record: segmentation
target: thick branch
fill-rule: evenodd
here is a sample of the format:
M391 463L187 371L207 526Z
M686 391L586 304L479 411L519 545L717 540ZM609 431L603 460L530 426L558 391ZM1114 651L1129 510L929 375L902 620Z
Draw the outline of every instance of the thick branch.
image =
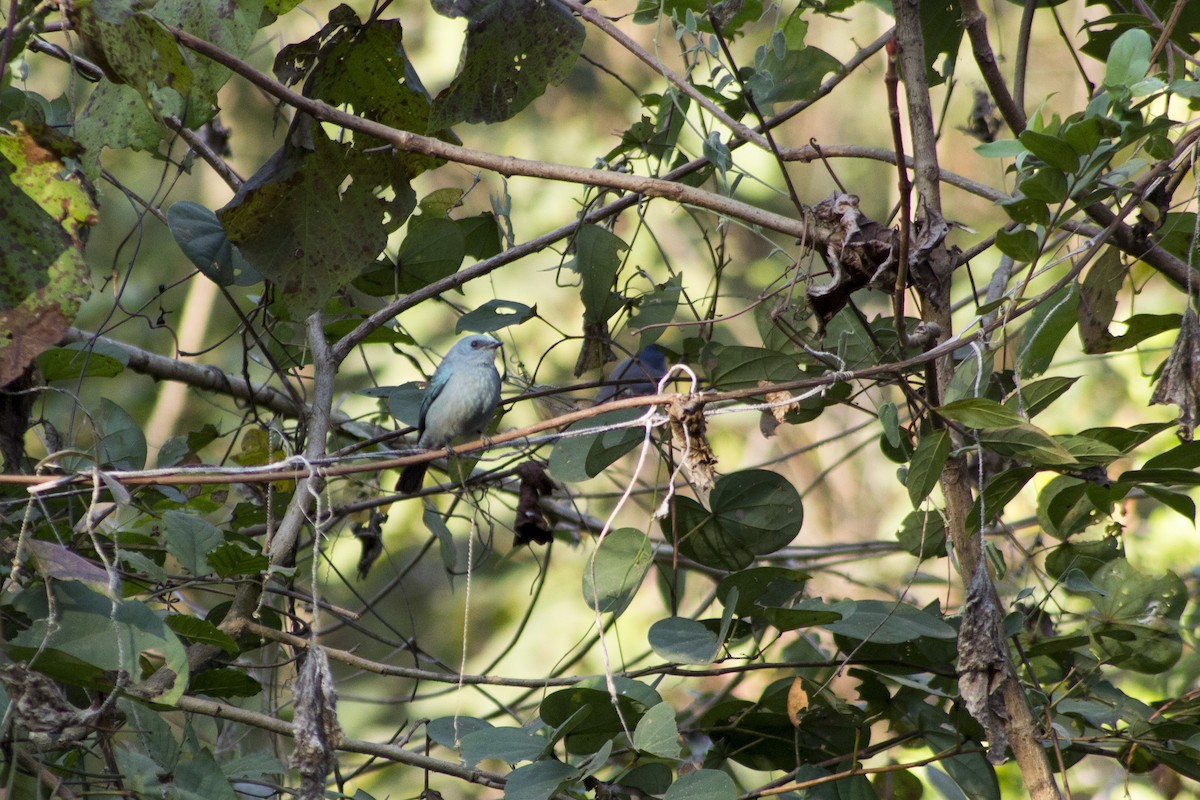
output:
M326 456L326 443L330 430L330 416L336 367L325 338L321 312L309 316L306 321L307 341L313 352L312 366L314 374L314 400L305 419L307 425L304 458L311 462ZM269 558L273 566L293 567L301 529L310 521L310 512L315 498L324 490L325 478L321 471L314 468L303 473L297 483L292 499L277 531L270 537Z
M98 344L121 351L128 358L128 368L159 380L177 381L198 389L225 395L262 407L282 416L298 417L304 411L285 393L269 385L249 383L244 378L223 372L217 367L199 365L152 353L129 344L72 327L68 329L62 341L68 343Z

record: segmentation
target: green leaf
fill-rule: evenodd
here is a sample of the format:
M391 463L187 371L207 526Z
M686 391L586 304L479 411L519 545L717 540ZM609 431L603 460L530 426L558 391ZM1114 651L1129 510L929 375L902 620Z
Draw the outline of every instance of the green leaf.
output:
M1149 470L1164 469L1176 469L1189 470L1200 467L1200 441L1189 441L1178 445L1162 453L1151 458L1143 465L1143 469Z
M720 477L709 497L711 511L706 511L691 498L678 498L672 516L663 520L664 534L669 540L678 534L680 551L703 564L723 569L736 570L749 566L756 557L772 553L789 544L800 530L803 519L803 509L799 495L787 480L777 474L761 470L747 470Z
M1046 203L1022 196L1014 198L997 201L1012 221L1024 225L1035 225L1048 226L1050 221L1050 211ZM1016 252L1026 252L1026 248Z
M494 214L488 213L482 213L477 215L454 220L463 232L466 254L472 258L479 260L487 259L497 255L503 250L503 237L502 232Z
M1024 147L1048 165L1055 168L1068 175L1073 174L1078 171L1080 163L1080 156L1071 145L1060 138L1030 129L1026 129L1019 134L1018 138Z
M1016 390L1005 399L1004 406L1019 415L1031 418L1046 408L1078 381L1078 378L1055 376L1019 384Z
M951 446L949 434L944 430L937 430L921 437L911 461L905 483L913 506L918 506L930 493L938 483L943 468L950 454Z
M639 445L644 435L644 427L617 429L580 436L565 436L555 443L548 464L549 471L555 479L568 483L583 482L596 476L623 455ZM567 432L579 429L601 428L635 419L644 413L643 409L631 408L612 411L575 423L567 428Z
M680 759L681 751L678 727L676 721L674 708L668 703L664 702L650 708L638 723L634 731L633 742L634 748L644 753L662 758L673 759Z
M163 793L162 778L163 766L159 764L143 753L123 747L112 748L120 771L123 787L127 791L143 797Z
M1040 241L1038 236L1033 230L1023 229L1011 232L999 229L996 234L996 246L1004 253L1018 262L1025 263L1033 263L1037 258L1040 251Z
M267 571L269 564L268 558L260 549L252 548L241 542L227 541L214 548L207 556L207 562L214 572L222 579L241 575L259 575Z
M1014 158L1028 151L1017 139L1007 139L990 142L985 142L975 146L974 151L983 158Z
M980 752L956 755L939 762L940 766L945 769L953 783L951 790L957 787L965 797L971 800L1001 800L1000 787L993 767ZM958 746L959 740L953 736L933 731L925 731L925 737L930 747L936 750L945 750ZM927 773L931 777L942 774L940 770L932 769ZM937 781L931 781L946 796L950 796Z
M1003 428L989 429L978 434L978 440L986 448L1002 456L1019 459L1036 467L1055 467L1076 465L1077 461L1066 448L1044 431L1029 423Z
M234 199L216 214L232 241L255 270L277 286L279 300L294 319L303 318L324 306L326 302L361 273L386 246L388 229L384 224L384 208L375 195L371 179L349 172L351 145L330 141L314 122L312 150L287 143L238 192ZM352 181L343 192L347 179Z
M550 84L557 85L565 80L575 63L585 38L584 28L567 9L552 0L494 0L472 3L455 0L434 0L434 9L444 17L467 17L468 25L458 73L448 87L438 94L434 102L431 126L437 129L447 128L462 121L491 123L510 119L543 93Z
M761 63L747 81L746 85L756 104L765 109L769 104L811 99L819 89L826 75L841 72L842 63L825 51L817 47L807 46L797 50L788 50L781 57L770 49Z
M656 342L668 328L655 326L664 326L673 319L682 293L682 274L672 276L667 282L657 286L655 290L644 295L638 299L629 324L631 328L641 329L639 351Z
M130 700L122 700L119 706L130 721L127 730L136 731L137 740L144 752L149 754L159 769L173 769L181 753L181 745L165 718L167 716L144 704Z
M187 257L205 276L220 286L240 285L245 286L261 282L262 278L244 258L241 253L229 240L227 233L214 212L199 204L187 201L174 203L168 210L167 216L169 229L176 242Z
M236 655L239 651L238 646L230 636L208 621L184 614L169 614L166 619L167 624L177 635L182 636L194 642L201 642L218 646L231 656Z
M726 772L710 769L699 769L680 776L663 795L663 800L736 800L738 795L732 778Z
M718 343L708 343L700 354L705 372L713 387L720 390L728 390L758 386L761 381L773 382L784 382L798 380L803 376L795 356L764 348L722 345Z
M806 573L782 567L767 566L751 568L734 572L721 580L716 589L716 595L727 608L733 601L733 612L738 615L751 615L764 607L789 605L801 597L806 582L810 576Z
M422 215L410 220L404 238L397 255L397 265L399 272L399 287L401 292L413 292L456 273L460 267L465 255L465 242L462 231L455 221L440 217L426 217Z
M597 608L599 613L621 614L635 595L653 561L653 550L649 537L634 528L622 528L608 533L598 545L594 558L584 565L582 585L584 602L590 607Z
M943 557L947 554L945 522L939 513L924 511L916 511L908 513L896 534L898 541L903 549L921 559Z
M246 55L260 27L263 8L263 0L239 0L226 6L180 0L160 0L156 3L146 3L155 18L201 38L238 59ZM218 92L233 74L229 69L213 60L183 49L183 55L191 70L192 84L186 111L183 119L185 127L197 129L213 117L217 109Z
M901 448L902 441L899 426L898 409L895 403L887 402L879 406L878 417L882 427L884 436L893 449Z
M606 688L604 676L583 681L575 686L554 692L543 699L539 707L539 713L544 722L552 727L572 725L565 733L565 742L568 753L594 753L605 743L624 732L623 724L636 725L646 710L662 702L662 698L650 687L637 681L621 677L614 678L620 717Z
M1028 481L1039 471L1032 467L1019 467L1005 470L991 479L987 484L983 492L976 500L967 520L966 527L967 531L978 531L981 524L981 515L986 514L985 521L990 521L998 517L1008 502L1015 498Z
M87 349L85 344L51 348L38 355L37 363L43 379L48 383L59 380L74 380L91 377L113 377L121 373L128 364L128 354L120 349L114 352Z
M222 773L218 763L209 750L205 747L191 759L178 763L173 772L173 781L166 791L159 791L175 800L238 800L238 796L230 785L229 781Z
M747 24L756 21L762 16L763 8L761 0L747 0L743 3L729 4L725 3L711 4L710 0L639 0L632 20L637 24L644 25L656 23L661 16L683 21L691 11L691 16L696 22L696 30L710 33L714 32L706 13L709 8L713 7L717 10L727 9L734 12L732 16L722 22L721 30L724 35L731 37Z
M584 308L584 325L605 323L622 306L622 300L614 291L616 277L621 264L621 254L628 249L628 245L613 233L601 227L589 224L580 227L575 238L576 261L575 268L582 280L580 293Z
M261 693L262 686L242 668L222 667L201 672L195 675L189 685L189 690L194 694L202 694L214 697L254 697Z
M669 663L694 664L704 664L711 663L719 651L721 641L700 621L679 617L669 617L655 622L648 631L648 640L656 655Z
M1064 202L1069 197L1069 191L1067 177L1061 170L1051 167L1042 167L1031 176L1021 180L1018 186L1019 191L1027 198L1044 203L1057 204Z
M491 729L495 726L484 720L472 717L459 715L455 716L442 717L431 720L426 726L427 734L431 740L445 747L458 750L461 744L461 740L474 731Z
M833 608L844 615L840 621L821 625L834 634L858 641L869 641L876 644L898 644L924 637L943 640L954 640L957 635L955 629L940 618L929 612L904 603L871 600L859 601L844 601L834 604Z
M104 79L93 91L76 121L74 133L76 139L84 149L81 165L90 179L98 179L100 172L100 154L104 148L155 151L166 132L161 123L154 115L137 89L129 85L112 83Z
M1093 574L1092 581L1106 594L1090 597L1099 618L1089 626L1096 650L1114 666L1148 674L1158 674L1175 665L1182 654L1182 642L1179 631L1179 622L1187 601L1187 588L1172 571L1154 579L1138 571L1123 559L1117 559L1103 566Z
M54 581L47 591L23 592L13 600L12 607L33 621L6 644L8 656L15 659L28 659L40 652L37 664L39 671L71 685L104 687L111 684L113 672L125 669L135 687L145 680L138 660L143 651L155 651L164 661L162 668L175 676L152 701L171 706L185 691L189 672L186 649L161 618L145 604L136 600L121 601L114 606L113 601L77 581ZM55 605L55 627L47 627L51 616L47 601L47 593L53 593Z
M1039 523L1045 532L1058 539L1064 540L1100 521L1101 515L1108 513L1109 508L1098 508L1087 495L1088 484L1080 479L1067 476L1057 476L1039 491L1037 514Z
M488 758L496 759L512 764L524 761L534 761L541 757L550 744L546 737L521 728L501 727L487 727L461 735L461 745L464 764L469 768L473 768L481 761Z
M1017 357L1018 374L1023 378L1032 378L1045 372L1049 367L1059 346L1067 334L1076 324L1079 296L1076 284L1071 284L1040 303L1031 313L1022 333L1022 341Z
M537 761L514 770L507 777L504 794L504 800L547 800L562 790L569 784L581 777L581 770L559 761Z
M1122 87L1130 89L1145 78L1150 66L1150 58L1153 46L1153 41L1148 33L1140 28L1131 28L1119 36L1109 51L1105 70L1104 87Z
M209 574L212 570L207 555L223 543L223 536L220 530L208 522L193 514L181 511L169 511L164 514L162 531L165 541L167 550L191 575L199 577Z
M1091 264L1080 288L1078 308L1078 326L1085 354L1098 354L1111 352L1114 338L1108 329L1117 308L1117 295L1123 285L1127 271L1116 248L1108 247Z
M147 455L147 443L141 426L123 408L107 398L101 398L98 409L92 416L98 438L95 447L98 463L102 466L109 466L113 468L135 470L144 468Z
M129 84L141 94L146 104L160 116L170 115L184 118L187 100L192 88L193 78L192 71L175 39L158 20L145 11L134 11L129 4L114 0L94 0L89 3L76 6L75 30L87 42L89 55L101 65L114 82Z
M937 410L940 415L959 423L969 428L980 429L997 428L1023 424L1025 420L1013 410L993 400L985 398L966 398L945 404Z
M1183 493L1152 486L1142 486L1141 488L1144 493L1182 516L1194 525L1196 521L1196 505L1192 498Z
M468 332L489 333L507 327L524 323L536 315L536 307L531 307L514 301L493 299L476 309L460 317L455 325L455 332L459 334Z
M949 385L942 399L943 403L947 405L964 398L972 398L987 394L992 381L995 356L994 351L988 349L980 353L973 348L964 352L964 356L956 365Z
M437 539L444 567L448 573L453 574L458 568L459 555L458 548L453 536L441 514L436 508L426 507L422 514L422 519L427 530Z
M1050 550L1045 562L1048 575L1058 581L1070 571L1075 569L1090 578L1099 568L1116 559L1124 556L1124 551L1118 538L1114 536L1105 536L1100 539L1087 541L1069 540Z
M825 625L836 622L844 617L845 609L832 606L817 598L807 598L797 602L793 602L781 607L768 607L763 610L763 616L778 630L793 630L805 627Z
M15 134L0 133L0 196L4 196L4 210L0 217L0 315L0 387L19 377L35 356L59 342L90 292L89 271L82 252L87 228L97 221L97 210L78 178L72 178L61 157L30 137L18 123Z

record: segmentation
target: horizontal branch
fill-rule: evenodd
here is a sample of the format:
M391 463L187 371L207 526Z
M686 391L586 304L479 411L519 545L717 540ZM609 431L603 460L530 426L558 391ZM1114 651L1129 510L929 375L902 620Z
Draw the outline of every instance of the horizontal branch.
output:
M502 775L415 753L396 745L346 738L338 745L337 750L368 755L465 780L476 784L499 789L505 787L506 779ZM184 695L175 704L180 710L220 719L230 720L266 731L294 738L294 728L292 724L269 715L212 700ZM137 686L125 690L129 695L137 699L156 703L156 696L142 697Z
M248 382L245 378L226 373L216 367L200 365L156 354L118 340L70 327L61 342L99 345L119 351L126 357L129 368L158 380L176 381L192 387L227 395L260 406L283 416L296 417L304 411L287 393L267 385Z
M180 44L228 68L279 100L317 119L382 140L401 151L417 153L489 170L505 176L521 176L608 188L650 197L659 197L679 203L709 210L756 226L786 234L798 239L811 234L803 220L785 216L728 197L675 182L649 177L500 155L452 144L438 139L394 128L344 111L294 91L209 42L179 29L167 26Z

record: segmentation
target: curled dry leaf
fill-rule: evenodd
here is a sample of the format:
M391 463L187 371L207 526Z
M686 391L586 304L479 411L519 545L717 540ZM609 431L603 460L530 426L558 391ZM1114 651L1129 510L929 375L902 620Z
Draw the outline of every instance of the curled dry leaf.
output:
M519 498L514 521L515 545L520 546L532 542L547 544L553 539L551 528L545 518L540 500L542 496L547 496L553 492L555 484L548 476L544 465L535 461L527 461L517 467L516 472L520 480Z
M1198 418L1198 398L1200 394L1200 325L1190 303L1183 316L1178 337L1163 367L1149 404L1176 405L1180 408L1178 436L1181 441L1191 441Z
M797 676L793 681L789 689L787 701L787 714L793 726L799 727L801 717L809 705L808 695L803 686L803 680Z
M706 438L706 423L703 413L705 402L696 396L677 395L668 407L673 444L683 455L682 466L687 477L697 491L706 494L711 490L714 484L717 459Z
M767 438L773 437L778 426L784 423L786 415L799 406L798 402L783 403L792 396L789 392L774 391L764 393L765 400L769 403L782 403L778 405L773 405L763 411L760 420L760 432ZM769 381L759 380L757 386L766 387L771 385Z
M960 694L968 710L984 728L989 741L988 760L994 764L1003 763L1008 742L1004 724L1008 718L1000 688L1007 677L1007 665L1001 624L1002 617L986 566L982 563L976 570L969 586L957 643L959 684Z
M357 538L361 546L361 552L357 567L357 577L361 580L366 578L372 565L383 551L382 532L382 524L387 521L388 516L377 509L372 512L369 520L352 523L351 533Z
M295 745L290 764L302 774L301 798L308 799L310 790L321 790L313 798L323 797L324 778L336 764L336 750L343 738L343 731L337 719L336 698L331 672L323 648L313 647L307 652L295 685L294 694L295 699L294 732Z
M40 748L65 747L80 742L92 731L99 713L97 709L79 709L68 702L57 684L41 673L31 670L20 664L8 664L0 670L0 678L13 704L13 721L28 733L32 742Z

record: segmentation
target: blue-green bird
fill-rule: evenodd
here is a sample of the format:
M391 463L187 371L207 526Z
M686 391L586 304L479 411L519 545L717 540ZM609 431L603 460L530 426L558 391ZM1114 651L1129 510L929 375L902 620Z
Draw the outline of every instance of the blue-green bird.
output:
M425 449L445 448L458 438L483 433L494 414L500 398L501 380L494 363L495 351L502 345L499 341L483 335L471 335L461 339L451 348L433 374L421 405L418 428L418 445ZM402 494L411 495L420 490L429 462L405 466L395 488Z

